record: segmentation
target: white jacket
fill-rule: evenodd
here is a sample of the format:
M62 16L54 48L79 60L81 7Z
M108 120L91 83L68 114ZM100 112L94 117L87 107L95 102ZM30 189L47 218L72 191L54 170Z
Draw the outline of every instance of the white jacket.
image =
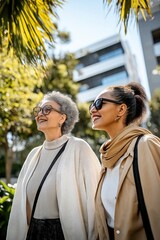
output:
M59 214L65 239L66 240L96 240L95 223L95 211L94 198L100 171L100 164L95 154L87 143L81 139L73 137L68 137L69 139L65 150L62 154L61 159L56 174L57 182L56 180L57 188L57 197L59 209ZM25 240L28 228L26 210L26 190L27 184L36 166L42 146L40 146L30 152L23 166L19 175L18 181L10 216L7 233L7 240Z

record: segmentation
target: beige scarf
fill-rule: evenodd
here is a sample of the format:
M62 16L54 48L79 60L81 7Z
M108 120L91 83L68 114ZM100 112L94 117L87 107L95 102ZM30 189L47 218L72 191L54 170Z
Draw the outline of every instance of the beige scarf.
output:
M149 134L151 134L152 133L148 130L144 128L134 125L130 125L126 127L116 136L116 137L111 140L109 140L102 145L100 149L102 163L105 168L110 168L114 167L115 163L122 157L127 150L132 140L140 135Z

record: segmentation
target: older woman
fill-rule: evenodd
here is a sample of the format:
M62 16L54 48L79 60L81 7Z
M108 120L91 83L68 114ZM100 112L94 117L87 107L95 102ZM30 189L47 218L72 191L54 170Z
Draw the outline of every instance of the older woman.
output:
M22 240L26 239L31 240L42 240L46 239L59 240L94 240L96 236L95 227L95 216L94 197L100 169L100 164L96 156L88 144L84 140L68 135L71 131L78 120L78 111L76 105L69 96L61 94L62 93L54 91L46 94L38 106L34 108L33 112L36 120L38 130L44 133L45 139L43 145L35 148L30 152L23 166L18 179L16 191L10 216L7 234L7 240Z
M100 93L90 107L90 111L92 120L92 128L99 130L103 130L107 132L110 138L100 148L102 164L103 166L96 196L96 218L99 240L140 240L153 239L158 240L160 235L160 206L159 202L160 196L160 139L144 128L140 127L146 116L148 105L146 94L142 86L135 81L124 86L113 86L109 87ZM142 136L138 144L138 164L144 200L148 214L151 230L148 235L148 228L144 228L144 223L142 220L142 212L139 207L140 202L137 197L137 193L133 171L133 160L136 155L134 152L135 142ZM147 220L145 214L145 222Z

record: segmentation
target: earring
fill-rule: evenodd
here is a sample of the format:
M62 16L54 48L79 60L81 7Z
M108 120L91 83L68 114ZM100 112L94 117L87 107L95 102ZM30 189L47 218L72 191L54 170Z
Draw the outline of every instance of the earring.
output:
M62 125L60 123L57 125L61 128Z
M116 123L117 121L118 123L118 120L122 117L118 116L115 118Z

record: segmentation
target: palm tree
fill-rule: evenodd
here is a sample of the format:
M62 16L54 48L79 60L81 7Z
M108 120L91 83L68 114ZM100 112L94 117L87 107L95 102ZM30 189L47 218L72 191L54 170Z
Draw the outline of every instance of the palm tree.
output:
M36 62L37 59L44 60L46 57L46 47L45 43L47 40L51 43L54 43L53 33L56 29L55 19L57 18L56 9L58 7L60 7L65 0L0 0L0 44L2 47L2 43L5 37L7 40L9 50L12 46L15 51L16 55L23 61ZM145 19L145 13L151 16L150 5L150 0L103 0L104 4L106 3L111 6L112 4L116 9L120 20L124 25L125 32L127 31L128 21L134 14L138 19L140 11Z
M2 48L3 41L7 39L7 45L9 50L12 46L16 53L16 54L22 61L35 62L39 59L43 61L46 57L46 47L45 42L48 40L51 44L54 41L53 32L56 31L56 24L54 23L57 17L56 8L62 5L63 0L4 0L0 0L0 45Z
M150 5L150 0L103 0L103 2L110 6L114 7L116 11L119 16L119 19L122 24L123 22L125 34L127 31L128 23L129 19L135 16L138 22L138 19L140 13L141 13L145 21L146 19L146 14L151 17L152 17Z

